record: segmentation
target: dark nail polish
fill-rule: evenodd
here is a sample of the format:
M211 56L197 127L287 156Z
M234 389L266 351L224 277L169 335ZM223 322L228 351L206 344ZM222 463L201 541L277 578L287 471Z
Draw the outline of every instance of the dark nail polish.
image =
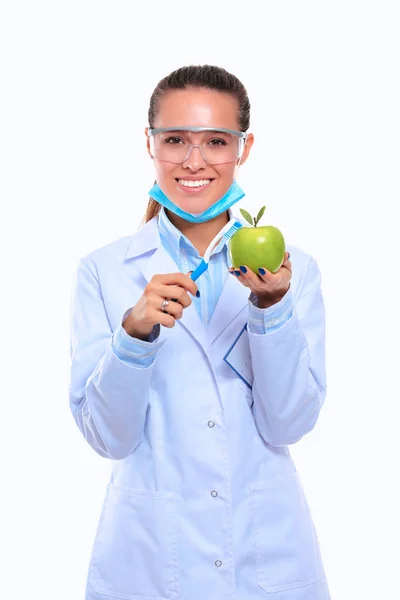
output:
M200 293L197 289L196 296L198 299L200 297Z
M240 266L240 269L243 274L247 273L247 270L245 266Z
M235 274L234 271L229 271L230 274L234 275Z
M290 259L290 253L288 253L287 261L288 260Z
M258 269L260 274L263 275L265 275L266 271L262 268L260 268Z
M236 276L240 276L241 274L242 273L238 270L235 270L234 272Z

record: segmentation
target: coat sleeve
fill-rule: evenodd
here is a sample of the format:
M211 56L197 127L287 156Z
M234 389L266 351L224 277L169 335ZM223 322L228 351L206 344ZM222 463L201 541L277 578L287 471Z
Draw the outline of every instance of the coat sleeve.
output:
M95 266L87 259L80 259L71 293L70 334L70 348L71 368L69 390L69 401L73 416L84 437L96 452L102 456L113 459L122 459L129 455L142 441L149 397L150 380L154 366L154 362L145 368L123 360L116 354L114 340L119 330L113 333L103 301Z
M253 333L249 330L249 340L254 377L253 386L253 413L258 431L266 443L275 446L282 446L292 444L298 441L307 433L312 430L317 420L326 395L325 338L325 310L321 287L321 274L316 262L311 256L303 285L292 315L282 326L271 332L261 335Z

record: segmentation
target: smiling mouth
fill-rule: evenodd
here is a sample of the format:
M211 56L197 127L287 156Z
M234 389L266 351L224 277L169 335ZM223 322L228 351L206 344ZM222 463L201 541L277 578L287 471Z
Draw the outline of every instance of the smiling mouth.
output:
M212 178L194 180L175 178L175 179L181 186L189 188L199 188L204 187L210 184L214 179Z

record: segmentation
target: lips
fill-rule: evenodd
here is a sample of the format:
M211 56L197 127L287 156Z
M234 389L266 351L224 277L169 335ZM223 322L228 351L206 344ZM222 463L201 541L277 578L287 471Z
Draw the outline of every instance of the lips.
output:
M208 180L213 181L214 179L215 178L207 177L182 177L180 178L175 178L176 181L182 180L183 181L191 181L195 182L197 181Z
M175 178L178 188L186 193L198 193L207 189L208 189L214 180L213 178L200 178ZM189 186L181 184L180 181L203 181L209 179L210 183L205 185L197 186Z

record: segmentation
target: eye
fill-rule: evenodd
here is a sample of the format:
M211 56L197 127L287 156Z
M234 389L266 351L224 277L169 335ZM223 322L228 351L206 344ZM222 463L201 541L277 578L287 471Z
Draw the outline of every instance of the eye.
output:
M168 137L165 141L164 143L167 144L176 145L174 144L179 144L179 142L184 142L178 137Z
M215 138L207 142L212 146L219 146L219 145L223 146L227 145L227 142L224 140L219 138Z

